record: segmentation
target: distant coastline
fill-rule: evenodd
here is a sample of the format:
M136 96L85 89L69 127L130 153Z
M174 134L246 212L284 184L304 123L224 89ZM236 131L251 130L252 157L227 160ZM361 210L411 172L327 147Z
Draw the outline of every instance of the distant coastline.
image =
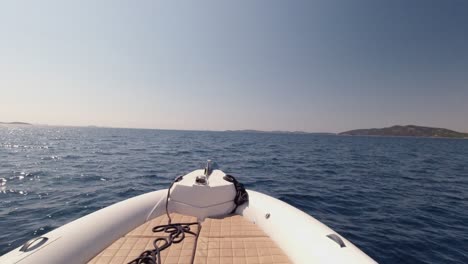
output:
M352 130L340 133L337 135L354 136L386 136L409 137L420 137L443 138L461 138L468 139L468 133L464 133L451 130L443 128L425 127L424 126L408 125L404 126L396 125L390 127L382 128L360 129Z
M24 122L0 122L0 125L25 125L29 126L32 125L32 124Z
M295 131L284 131L280 130L268 131L258 130L246 129L244 130L225 130L224 132L243 133L265 133L284 134L305 134L324 135L336 135L335 133L319 132L315 132Z
M303 135L313 135L336 136L361 136L384 137L414 137L437 138L447 138L468 139L468 133L459 132L443 128L430 127L411 125L393 125L395 126L381 128L359 129L351 130L339 133L325 132L288 131L286 130L274 130L270 131L250 129L231 130L180 130L182 131L206 131L234 133L247 133L270 134L280 134ZM13 122L0 122L0 126L50 126L43 124L37 124L35 125L30 123L17 121ZM179 130L181 129L169 129L147 128L122 128L125 129L139 129L162 130ZM98 128L120 128L118 127L105 127L93 125L86 126L76 126L77 127ZM75 126L62 126L65 127L75 127Z

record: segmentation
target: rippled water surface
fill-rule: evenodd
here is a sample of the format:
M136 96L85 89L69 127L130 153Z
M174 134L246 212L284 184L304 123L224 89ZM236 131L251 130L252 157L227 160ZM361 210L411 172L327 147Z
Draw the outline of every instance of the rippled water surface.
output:
M173 131L93 128L34 127L0 127L0 178L7 179L0 188L0 256L30 239L47 232L59 226L111 204L136 195L166 187L174 177L201 167L206 159L214 159L222 169L234 175L249 188L272 195L305 211L343 235L380 263L468 263L468 140L412 138L356 137L219 132Z

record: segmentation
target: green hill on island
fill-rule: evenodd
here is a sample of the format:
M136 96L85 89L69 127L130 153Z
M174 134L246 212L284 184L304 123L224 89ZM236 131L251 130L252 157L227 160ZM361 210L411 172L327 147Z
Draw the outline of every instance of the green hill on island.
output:
M390 127L382 128L360 129L352 130L340 133L338 135L363 136L397 136L420 137L429 137L452 138L468 138L468 133L464 133L458 132L452 130L441 128L426 127L420 126L411 125L401 126L397 125Z

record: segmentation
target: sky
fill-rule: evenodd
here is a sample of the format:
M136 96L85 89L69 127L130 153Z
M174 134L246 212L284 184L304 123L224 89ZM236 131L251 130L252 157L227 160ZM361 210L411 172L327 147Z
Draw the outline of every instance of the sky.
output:
M36 124L202 130L253 129L264 130L297 130L313 132L339 132L351 129L411 124L441 127L468 132L468 1L464 0L352 0L259 1L255 0L165 1L6 1L0 1L0 121L22 121Z

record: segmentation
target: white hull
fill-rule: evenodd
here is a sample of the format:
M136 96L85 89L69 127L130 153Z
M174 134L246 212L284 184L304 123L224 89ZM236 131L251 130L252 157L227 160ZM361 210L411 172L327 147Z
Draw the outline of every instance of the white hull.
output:
M18 248L0 257L0 263L19 263L23 264L48 263L85 263L91 259L119 238L145 222L159 216L165 214L167 189L148 193L114 204L69 223L42 236L49 239L36 248L23 252ZM373 260L347 240L326 226L309 215L277 199L255 191L248 190L249 202L237 208L236 213L256 224L281 248L294 263L376 263ZM173 203L170 199L169 206L170 211L195 216L202 220L206 217L216 215L225 215L233 208L232 197L230 204L222 201L206 206L186 201L193 201L195 197L200 197L200 191L192 193L188 189L179 196L174 191L170 194L176 196ZM336 234L346 246L342 248L338 243L328 237L331 234ZM195 171L187 176L187 180L201 171ZM213 175L213 182L209 185L216 185ZM213 173L223 174L220 170Z

